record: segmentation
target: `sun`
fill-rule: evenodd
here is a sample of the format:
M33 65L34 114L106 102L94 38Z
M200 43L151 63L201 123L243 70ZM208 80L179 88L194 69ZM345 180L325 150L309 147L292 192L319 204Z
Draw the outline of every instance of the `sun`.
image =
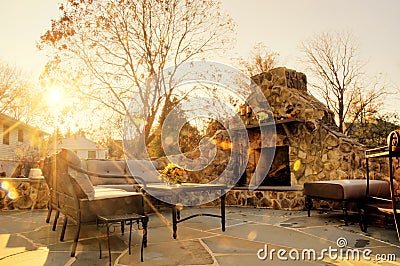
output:
M47 96L47 100L49 104L54 105L60 103L64 96L62 92L57 88L53 88L49 93Z

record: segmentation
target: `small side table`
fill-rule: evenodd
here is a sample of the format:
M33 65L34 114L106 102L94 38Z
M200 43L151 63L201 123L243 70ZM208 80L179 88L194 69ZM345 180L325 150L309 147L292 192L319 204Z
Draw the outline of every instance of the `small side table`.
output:
M131 243L132 227L132 223L135 222L139 225L139 223L142 223L143 233L142 237L141 250L141 260L143 263L143 248L147 246L147 229L148 217L144 215L134 214L110 215L98 215L96 220L97 230L99 230L99 224L105 224L107 229L107 236L109 256L109 262L111 266L111 259L110 238L109 240L110 234L110 226L116 223L121 223L122 234L123 232L123 228L125 223L130 225L129 241L129 245L128 250L131 255ZM98 237L100 256L100 260L102 257L102 252L100 240Z

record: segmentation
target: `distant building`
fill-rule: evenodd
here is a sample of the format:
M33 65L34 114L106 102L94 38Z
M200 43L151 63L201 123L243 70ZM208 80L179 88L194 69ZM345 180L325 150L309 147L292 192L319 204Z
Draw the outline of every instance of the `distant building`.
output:
M26 163L33 163L40 159L41 152L43 147L44 140L49 134L35 127L29 125L4 114L0 113L0 132L1 136L0 143L0 173L9 177L17 174L16 171L19 166L18 174L26 175L26 173L30 169L22 169L28 167Z
M83 136L78 135L74 135L69 137L60 139L54 143L50 144L49 149L49 154L53 154L64 148L70 149L76 153L80 159L105 159L106 157L107 149L100 145L90 140Z

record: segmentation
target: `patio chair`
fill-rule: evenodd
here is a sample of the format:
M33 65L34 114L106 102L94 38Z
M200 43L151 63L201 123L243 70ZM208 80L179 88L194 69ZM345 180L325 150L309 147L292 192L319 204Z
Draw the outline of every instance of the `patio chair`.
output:
M95 224L98 216L122 215L135 213L144 215L143 202L143 195L139 192L129 192L119 189L105 188L94 187L88 178L88 174L95 175L97 173L90 173L81 168L81 161L75 153L67 149L63 149L51 159L48 159L56 162L55 170L56 186L55 185L56 200L55 205L58 209L65 217L60 238L63 242L68 221L71 220L77 224L74 240L71 250L71 257L75 256L76 249L79 237L81 226L87 224ZM146 235L148 231L143 228ZM123 225L121 224L122 233L123 231Z

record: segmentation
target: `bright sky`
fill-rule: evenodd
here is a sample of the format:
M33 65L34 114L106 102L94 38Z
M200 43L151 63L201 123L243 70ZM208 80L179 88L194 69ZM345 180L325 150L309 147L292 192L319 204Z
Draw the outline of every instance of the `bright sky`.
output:
M0 45L0 60L23 69L28 72L38 75L46 62L46 57L37 51L36 44L42 34L50 27L52 18L58 16L58 0L0 0L0 34L1 38Z
M362 59L368 60L368 71L372 74L381 73L398 88L400 87L400 14L400 1L395 0L253 0L223 0L223 6L237 23L237 37L236 52L242 56L246 56L256 42L264 42L267 47L280 54L280 65L303 72L298 61L300 53L298 48L301 42L321 31L337 31L348 30L354 33L360 45ZM37 51L36 43L41 35L50 27L51 19L57 17L60 0L1 0L0 5L0 59L8 63L16 65L35 75L39 74L46 60L45 56ZM400 101L399 97L391 97L392 101L386 103L389 110L393 111Z

